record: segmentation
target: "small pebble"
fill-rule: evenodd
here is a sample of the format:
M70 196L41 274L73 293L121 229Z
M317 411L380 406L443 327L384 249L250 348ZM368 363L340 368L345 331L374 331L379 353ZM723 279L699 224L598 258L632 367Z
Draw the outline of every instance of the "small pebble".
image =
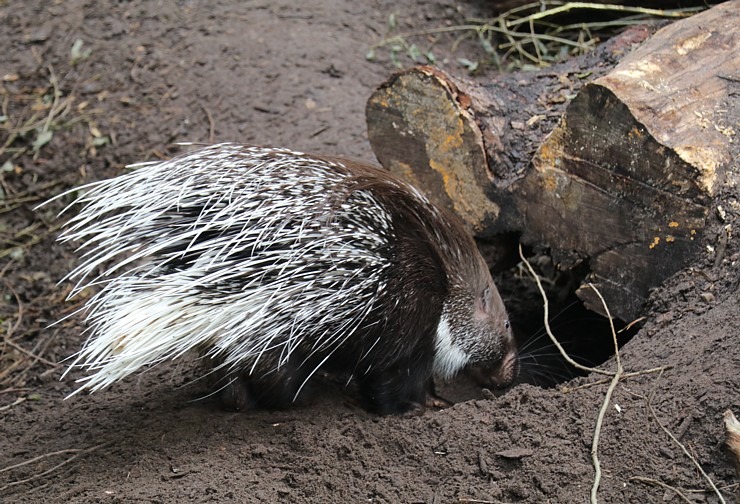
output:
M711 293L709 292L705 292L700 294L700 297L704 302L709 303L713 302L715 300L715 296Z

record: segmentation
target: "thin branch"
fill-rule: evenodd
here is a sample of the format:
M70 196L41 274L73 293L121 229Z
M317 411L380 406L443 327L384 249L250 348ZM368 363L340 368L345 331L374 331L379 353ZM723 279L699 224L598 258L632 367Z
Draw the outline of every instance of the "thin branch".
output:
M570 2L560 6L550 8L506 23L508 27L512 27L521 24L542 19L576 9L583 9L637 13L649 16L675 18L686 17L703 8L692 8L672 10L666 10L607 4L600 4L584 2Z
M16 350L37 361L41 362L46 365L52 367L57 367L58 364L33 353L32 351L26 349L20 345L11 340L6 338L3 342Z
M66 449L53 452L46 453L20 463L8 466L4 468L0 469L0 473L2 473L16 469L37 462L46 458L69 453L78 453L84 450L82 449L76 448L74 449Z
M589 287L594 290L601 302L607 316L609 320L614 346L617 370L612 379L606 394L599 413L594 433L591 452L595 473L593 485L591 491L591 500L592 504L597 504L597 494L600 483L601 473L600 462L598 456L598 447L603 421L613 393L617 384L621 378L623 373L616 332L608 306L598 289L592 283L588 283Z
M209 109L202 103L200 103L201 107L205 113L207 117L209 125L209 143L215 143L215 122L213 117Z
M593 437L591 451L595 474L590 496L590 503L598 504L597 495L601 477L601 469L598 454L598 449L603 422L614 391L620 380L628 376L633 376L666 370L666 366L638 372L625 374L622 365L619 350L617 334L611 314L607 304L600 292L592 283L587 284L594 291L599 298L609 321L614 347L617 372L606 371L596 368L591 368L580 365L571 359L552 332L549 325L549 305L547 297L540 280L530 263L524 256L521 243L518 248L520 257L534 279L543 300L544 318L545 329L552 342L566 361L579 369L608 375L612 377L603 402L598 415Z
M44 122L43 131L49 131L51 127L52 122L57 111L57 108L61 94L58 84L58 80L53 68L52 65L48 65L49 76L49 81L52 86L53 92L53 96L52 103L49 109L49 112Z
M633 372L622 373L622 380L638 376L655 373L661 373L673 367L669 365ZM562 393L566 394L578 390L592 387L593 386L609 383L612 380L606 378L574 387L564 387L560 389Z
M0 407L0 411L3 411L8 410L26 401L28 399L25 397L18 397L14 402Z
M678 445L687 457L688 457L698 470L718 497L719 501L723 504L727 504L721 493L712 480L706 473L696 459L680 441L661 423L654 409L650 400L646 397L645 400L647 406L651 414L659 426L671 439L674 443Z
M638 481L643 483L655 485L672 491L676 493L681 499L689 504L693 504L693 502L687 497L678 489L661 481L651 478L636 476L629 478L629 481Z
M50 474L73 461L83 455L91 453L98 449L113 444L109 441L86 449L70 449L62 450L41 455L27 461L0 469L0 473L6 472L15 469L34 463L49 457L67 453L74 453L74 455L49 469L43 472L30 477L15 481L9 483L0 488L0 492L7 490L9 488L34 481Z
M570 357L552 332L549 323L549 303L545 292L541 282L538 276L529 262L524 256L522 247L520 243L519 248L519 255L526 266L530 274L534 279L536 283L543 300L544 320L545 330L551 341L556 347L564 359L572 366L583 371L596 373L609 376L613 376L617 373L601 369L584 366L576 362Z
M15 298L18 305L17 314L17 319L15 323L10 327L6 333L3 338L4 342L9 342L13 334L18 328L22 321L24 312L23 305L18 294L10 285L7 281L3 280L3 283L8 290L12 293Z

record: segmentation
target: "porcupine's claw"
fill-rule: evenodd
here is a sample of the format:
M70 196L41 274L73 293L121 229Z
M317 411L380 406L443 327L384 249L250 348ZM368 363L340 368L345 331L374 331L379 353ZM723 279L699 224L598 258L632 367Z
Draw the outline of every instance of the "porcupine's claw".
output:
M426 410L430 408L435 409L442 409L447 408L453 405L453 403L432 393L428 393L426 397L422 403L409 403L409 409L404 414L404 416L411 417L420 416L426 412Z
M438 395L437 396L435 384L433 379L429 379L426 385L426 392L424 401L423 406L429 408L440 409L444 409L452 406L454 403L443 398Z
M424 406L430 408L443 409L453 406L451 405L455 404L439 396L432 392L429 392L425 400Z
M431 379L426 388L427 388L423 402L419 403L412 403L407 413L408 416L418 416L424 413L428 409L444 409L453 406L454 403L443 398L436 394L434 383Z

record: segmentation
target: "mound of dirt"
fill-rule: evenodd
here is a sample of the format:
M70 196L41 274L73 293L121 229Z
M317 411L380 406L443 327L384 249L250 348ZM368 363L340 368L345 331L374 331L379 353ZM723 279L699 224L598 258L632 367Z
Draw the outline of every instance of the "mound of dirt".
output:
M85 341L80 317L74 314L83 300L64 301L70 286L57 283L76 261L73 248L55 243L61 201L34 212L34 206L66 188L118 174L131 162L168 157L180 150L173 142L237 141L373 160L365 132L364 109L368 95L393 71L391 61L367 62L367 49L384 35L391 12L408 28L438 26L485 13L486 6L420 0L355 2L349 0L263 1L70 2L0 2L0 43L3 47L0 198L3 210L0 319L4 334L0 366L0 499L4 502L477 502L586 503L595 476L590 447L608 383L594 384L600 376L581 377L566 384L567 390L520 384L499 397L455 382L445 390L461 402L450 408L413 417L379 417L366 413L351 396L328 387L320 399L284 412L223 413L202 382L191 383L197 371L184 362L161 365L97 393L63 400L75 387L75 371L60 380L65 360ZM724 241L726 226L736 233L739 213L735 187L719 197L728 203L705 237L708 253L654 292L644 326L620 352L627 372L663 367L664 371L627 378L618 384L605 413L598 452L603 473L598 496L602 502L680 502L719 502L705 478L667 431L678 439L729 502L740 493L732 459L724 447L723 411L730 409L740 415L740 249L734 235ZM542 373L525 356L525 372ZM448 53L447 65L455 65L455 54Z

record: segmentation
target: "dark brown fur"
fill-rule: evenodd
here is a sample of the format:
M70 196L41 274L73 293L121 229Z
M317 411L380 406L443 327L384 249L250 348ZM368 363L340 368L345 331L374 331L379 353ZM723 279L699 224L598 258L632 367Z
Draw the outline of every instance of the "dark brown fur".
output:
M436 333L445 299L449 294L449 278L454 275L466 277L476 274L481 265L469 262L478 260L479 256L475 242L457 217L443 210L434 211L410 192L410 188L388 172L363 163L327 158L319 158L334 163L341 163L352 177L333 195L328 209L320 209L316 218L327 219L321 212L330 212L329 219L340 219L334 209L346 202L352 203L352 195L360 191L369 191L392 215L393 227L386 256L392 261L385 279L387 287L361 331L356 333L347 341L321 366L322 370L350 377L358 384L368 408L380 414L400 413L435 403L433 375ZM287 364L277 366L268 357L259 367L273 370L266 373L239 376L223 393L224 403L233 410L258 405L281 408L291 404L312 370L320 364L324 355L307 355L296 350Z

